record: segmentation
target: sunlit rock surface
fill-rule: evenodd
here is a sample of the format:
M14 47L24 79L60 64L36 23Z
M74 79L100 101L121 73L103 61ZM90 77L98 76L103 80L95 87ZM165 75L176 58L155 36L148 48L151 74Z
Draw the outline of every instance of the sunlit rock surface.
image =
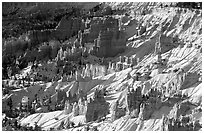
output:
M202 131L202 125L202 16L202 9L195 9L199 4L193 4L189 5L185 3L137 2L118 3L111 2L109 3L72 3L68 4L71 8L65 8L63 4L48 4L46 7L46 3L18 4L3 5L3 8L8 7L3 13L3 24L2 59L2 112L3 130L22 130L24 129L13 127L5 122L5 117L12 121L17 120L22 127L31 126L37 130L36 124L43 130L88 131L86 130L114 131ZM7 32L9 18L13 19L17 17L17 11L20 15L28 13L35 14L38 9L43 12L56 7L55 11L60 13L58 15L52 12L46 14L53 14L59 16L53 20L47 16L45 20L39 20L39 25L48 25L40 23L49 20L54 24L53 28L38 29L34 27L34 30L29 29L22 35L19 34L23 31L17 31L20 37L14 38L9 38L6 34L17 37L12 33ZM18 7L22 7L19 11L13 10ZM60 17L63 13L66 15ZM9 14L12 10L13 14ZM9 8L15 6L15 8Z

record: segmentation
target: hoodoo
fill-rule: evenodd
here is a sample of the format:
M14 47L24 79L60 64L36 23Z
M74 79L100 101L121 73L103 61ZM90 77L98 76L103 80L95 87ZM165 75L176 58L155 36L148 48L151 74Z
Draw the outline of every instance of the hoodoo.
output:
M2 2L2 130L5 131L202 131L202 2Z

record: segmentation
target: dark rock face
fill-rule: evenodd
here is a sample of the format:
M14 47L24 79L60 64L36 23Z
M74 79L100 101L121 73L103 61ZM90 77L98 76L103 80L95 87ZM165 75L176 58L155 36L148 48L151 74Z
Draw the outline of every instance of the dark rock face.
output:
M173 108L174 108L173 113L171 115L165 116L162 118L163 122L163 130L166 131L197 131L201 129L199 128L203 128L202 127L198 120L194 120L193 117L195 114L200 113L203 111L198 108L192 111L192 114L189 114L185 112L189 111L191 104L189 102L185 102L180 105L179 104L175 104Z
M90 25L90 28L83 33L82 38L82 44L87 43L94 43L94 46L92 51L90 53L98 57L111 57L115 56L119 53L123 52L125 48L125 44L126 42L125 38L125 34L124 32L119 30L119 24L118 19L117 19L110 17L103 18L99 17L95 17L91 19L89 23L85 22L87 26L87 23Z
M186 116L181 119L174 119L170 118L172 119L167 119L167 123L168 123L166 127L166 130L171 131L197 131L202 127L198 121L197 121L194 123L191 121L188 120L190 119L189 116Z
M29 30L28 35L29 40L30 38L31 44L35 46L36 45L44 42L48 42L49 40L53 38L52 31L54 30L41 30L43 31L37 30L32 30L34 31L30 31Z
M31 40L31 44L35 45L43 42L47 42L52 39L63 40L67 39L75 35L77 35L79 30L84 30L85 26L85 24L83 23L81 18L69 18L63 17L61 21L60 21L58 25L55 29L41 30L43 31L38 30L30 31L28 35L29 39Z
M91 98L89 103L88 103L86 115L86 120L87 122L94 121L101 119L101 118L106 116L108 114L109 110L109 103L106 102L102 93L102 91L100 91L96 90L94 95L94 99L93 102Z
M117 25L112 27L114 28L107 28L107 26L105 31L104 29L106 28L102 28L97 39L97 45L98 47L97 52L93 53L97 56L100 57L111 57L115 56L119 53L123 52L125 48L125 35L123 31L119 31L118 28L118 24L114 21L116 20L112 20L112 26L115 22L116 24ZM106 27L104 26L109 25L107 22L107 24L105 23L103 27ZM110 19L109 21L111 21Z
M126 112L126 108L120 107L119 108L119 103L117 100L116 103L114 105L113 110L112 119L113 121L123 116L125 116Z
M132 117L137 117L139 114L139 117L143 117L140 119L147 120L151 117L151 116L153 112L161 107L161 99L158 97L162 94L157 90L155 89L151 89L148 93L147 95L142 95L141 91L141 87L138 87L135 92L133 89L127 96L128 103L128 107Z
M96 39L99 35L100 31L107 31L107 29L114 30L112 29L116 29L117 31L118 27L118 20L111 17L106 17L105 19L100 17L95 17L97 18L93 18L90 23L90 33L88 35L89 37L88 38L89 42L93 42L95 38Z
M184 81L181 87L182 90L192 85L192 84L196 84L194 83L198 82L199 76L197 73L188 73L185 77Z
M176 7L187 8L200 9L202 9L202 2L178 2L176 5Z
M77 35L79 30L84 30L85 26L85 23L81 21L83 20L80 18L71 18L67 19L65 16L64 19L63 17L59 24L56 28L55 32L54 33L56 38L63 40L67 38L69 38L75 35Z
M57 101L56 99L57 103L60 103L62 101L65 102L66 98L67 98L66 93L65 91L59 90L57 92ZM65 101L63 101L63 100L64 100ZM64 104L65 103L63 103L63 104Z
M127 97L128 101L128 107L130 111L134 111L132 110L137 109L139 110L139 107L142 101L141 88L139 87L135 90L137 91L132 90L128 95Z

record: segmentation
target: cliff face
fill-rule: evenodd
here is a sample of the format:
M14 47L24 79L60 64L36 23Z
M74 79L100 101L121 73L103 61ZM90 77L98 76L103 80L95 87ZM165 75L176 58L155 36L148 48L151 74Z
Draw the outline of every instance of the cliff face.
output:
M100 91L96 90L95 91L93 102L91 99L90 102L88 104L87 108L86 117L86 121L88 122L93 121L100 120L105 117L106 117L106 116L109 112L109 103L105 100L101 90Z
M98 51L96 54L96 56L103 57L113 57L120 53L122 53L125 49L125 37L124 39L125 34L121 31L117 31L118 30L114 31L109 31L101 32L101 34L99 34L98 38L97 42L98 41L99 50Z
M71 18L67 19L65 16L64 18L61 19L63 20L61 20L56 28L54 33L56 38L58 39L62 39L63 40L67 38L67 39L73 36L78 34L78 31L83 30L84 30L85 26L85 24L83 23L81 18Z
M91 20L90 27L90 32L87 36L87 38L93 39L89 41L91 41L95 39L93 38L97 39L96 42L94 40L95 45L93 48L93 55L95 55L98 57L113 57L120 53L124 52L125 48L125 41L126 43L125 36L126 38L124 31L120 31L119 28L119 24L118 19L112 18L113 17L108 17L104 19L101 18L93 20L93 23Z

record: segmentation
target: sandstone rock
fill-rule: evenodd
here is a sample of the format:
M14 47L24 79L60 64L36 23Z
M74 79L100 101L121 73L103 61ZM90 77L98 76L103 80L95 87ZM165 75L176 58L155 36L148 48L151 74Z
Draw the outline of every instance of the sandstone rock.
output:
M62 91L63 90L58 90L57 93L57 100L56 98L57 103L60 103L63 99L64 101L65 102L66 97L67 99L66 92Z
M123 63L125 60L126 59L122 56L119 57L119 62Z
M94 38L98 38L97 41L97 46L100 48L98 49L94 50L98 52L93 52L96 56L101 57L105 57L114 56L119 53L123 51L125 47L125 42L124 33L119 31L118 30L118 20L116 19L110 18L112 17L108 17L104 19L103 22L100 19L95 22L100 21L97 24L93 22L93 25L92 23L90 34L88 38L93 39L89 41L94 41ZM96 41L94 45L96 46ZM112 49L114 49L114 53L113 51ZM98 29L95 28L97 27ZM92 31L93 28L93 33ZM96 32L98 33L95 33Z
M73 116L78 116L79 114L79 107L77 103L75 102L73 106L72 113L73 111Z
M64 113L66 114L70 114L72 111L72 104L71 106L68 99L65 104Z
M100 92L102 91L95 90L94 99L94 101L90 100L89 104L88 102L86 117L86 120L87 122L94 121L103 117L106 117L107 113L108 115L109 109L109 103L106 102L102 93Z
M113 113L111 117L112 117L112 121L114 121L119 118L125 115L126 113L126 112L125 108L123 108L119 107L119 104L117 100L113 107L113 109L112 107Z
M64 39L72 37L74 35L78 34L78 31L82 30L86 27L84 27L84 23L81 22L83 21L79 18L71 18L67 19L66 17L63 17L61 21L59 23L54 32L54 36L59 39L61 40L65 40Z
M116 65L116 70L119 71L123 70L123 63L117 62Z

